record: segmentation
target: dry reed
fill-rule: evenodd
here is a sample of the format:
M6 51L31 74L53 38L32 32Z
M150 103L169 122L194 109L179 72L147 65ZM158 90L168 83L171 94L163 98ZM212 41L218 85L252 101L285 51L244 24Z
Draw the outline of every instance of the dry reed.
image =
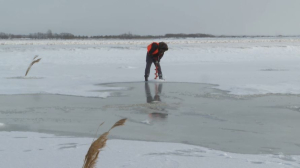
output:
M107 137L109 134L109 133L113 128L124 125L127 119L121 119L112 126L109 131L102 134L98 139L93 142L92 143L85 157L83 168L94 168L96 167L97 159L101 149L105 147L107 139ZM103 123L99 126L100 127Z
M26 72L25 76L27 76L27 75L33 64L38 63L41 59L42 58L36 59L38 60L34 60L39 56L36 55L33 59L33 60L29 66Z

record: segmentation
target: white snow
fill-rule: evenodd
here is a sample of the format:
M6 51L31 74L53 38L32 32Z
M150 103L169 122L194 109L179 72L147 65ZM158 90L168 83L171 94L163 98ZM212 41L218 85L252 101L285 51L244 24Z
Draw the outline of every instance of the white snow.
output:
M253 94L281 93L300 94L300 78L297 78L300 67L298 63L300 60L300 38L248 38L246 39L171 39L143 40L74 40L70 41L58 40L0 40L0 56L2 59L0 63L0 84L1 82L0 94L25 94L44 93L70 95L92 97L106 97L110 95L109 92L92 92L95 90L110 90L108 89L94 85L100 83L143 81L145 64L146 46L153 41L166 41L169 45L170 50L166 52L164 57L161 62L164 77L167 81L207 83L218 84L217 88L228 91L232 94L242 95ZM32 59L36 55L43 59L33 66L27 77L23 77L27 68ZM150 79L154 77L154 66L151 69Z
M105 97L109 96L109 92L93 92L93 90L109 90L105 88L96 87L95 84L102 83L115 82L142 81L144 76L146 46L153 40L74 40L70 41L58 40L0 40L0 56L3 58L0 64L0 81L1 83L0 94L23 94L44 93L70 95L92 97ZM163 73L167 81L207 83L216 84L219 89L230 91L231 94L243 95L252 94L283 93L296 94L300 94L300 80L297 76L300 69L298 63L300 60L300 39L296 38L284 39L277 38L257 39L250 39L177 39L167 40L159 39L155 41L166 41L169 45L170 50L165 55L161 62ZM38 55L42 58L41 63L34 64L27 77L23 76L34 55ZM151 70L150 78L154 78L154 66Z
M227 39L167 39L145 40L0 40L0 94L10 95L15 94L56 94L105 98L110 96L110 90L119 88L112 88L96 85L100 83L144 81L146 46L153 41L164 41L169 44L169 48L161 62L164 78L169 82L191 82L217 84L217 88L228 91L232 94L247 95L276 93L289 94L300 94L300 80L299 76L300 68L300 38L263 38ZM230 153L189 145L170 143L115 140L109 140L106 148L100 153L98 167L118 168L122 167L139 168L155 168L163 167L172 168L219 167L228 168L237 167L250 168L300 167L300 156L272 155L247 155ZM91 143L92 138L60 137L47 134L24 132L0 132L0 167L13 168L19 167L26 168L73 168L82 166L84 157ZM24 77L27 68L35 54L43 59L38 63L33 65L27 77ZM150 78L154 78L154 67L152 67ZM6 125L0 122L0 130Z

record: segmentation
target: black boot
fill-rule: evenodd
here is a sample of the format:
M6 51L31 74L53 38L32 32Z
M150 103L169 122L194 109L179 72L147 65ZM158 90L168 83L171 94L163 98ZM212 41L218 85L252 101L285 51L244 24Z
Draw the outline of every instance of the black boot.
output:
M144 75L145 79L145 81L148 81L148 75Z
M162 74L161 76L160 74L159 79L163 79Z

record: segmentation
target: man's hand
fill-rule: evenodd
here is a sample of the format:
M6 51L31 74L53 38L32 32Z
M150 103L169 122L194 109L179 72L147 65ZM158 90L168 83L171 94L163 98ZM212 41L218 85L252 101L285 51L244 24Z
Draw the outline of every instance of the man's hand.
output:
M160 58L158 57L153 57L153 62L156 64L160 62Z

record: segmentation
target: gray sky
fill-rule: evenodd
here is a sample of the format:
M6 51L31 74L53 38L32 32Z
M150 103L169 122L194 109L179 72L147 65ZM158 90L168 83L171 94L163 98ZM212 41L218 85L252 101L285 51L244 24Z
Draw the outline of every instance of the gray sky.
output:
M45 32L50 29L54 33L68 32L77 35L116 35L131 32L132 34L147 35L163 35L167 33L203 33L219 35L300 35L300 23L299 19L300 13L300 0L0 0L0 32L18 34L26 34L38 32Z

